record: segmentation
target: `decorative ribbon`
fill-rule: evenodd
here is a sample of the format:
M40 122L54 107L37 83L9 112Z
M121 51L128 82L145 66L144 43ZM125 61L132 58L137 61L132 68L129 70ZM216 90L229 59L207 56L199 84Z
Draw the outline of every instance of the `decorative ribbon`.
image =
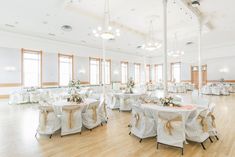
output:
M164 128L166 132L168 132L169 135L172 135L172 130L173 132L174 128L172 125L172 122L177 122L182 121L182 117L180 116L175 117L175 118L170 120L166 120L166 119L161 117L160 115L159 117L160 119L164 121L165 121Z
M45 130L46 129L47 121L48 114L51 112L54 112L52 108L44 108L41 110L41 114L43 115L43 130Z
M93 106L89 109L92 109L93 112L92 117L95 122L97 121L97 106Z
M140 115L137 113L135 113L134 117L136 121L135 120L136 124L135 122L135 127L139 127Z
M210 113L209 111L208 116L210 116L212 121L211 124L214 128L216 128L215 117L211 111Z
M200 124L202 127L203 132L207 132L208 130L208 125L207 125L205 117L204 117L200 115L199 115L197 119L198 119Z
M63 110L64 111L68 113L68 128L72 129L74 126L74 120L73 116L74 112L75 112L81 108L78 106L77 106L72 108L70 107L64 107Z

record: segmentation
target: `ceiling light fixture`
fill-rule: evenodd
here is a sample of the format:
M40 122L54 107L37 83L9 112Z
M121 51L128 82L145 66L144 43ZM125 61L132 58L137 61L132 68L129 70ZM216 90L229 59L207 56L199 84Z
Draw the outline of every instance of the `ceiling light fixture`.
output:
M172 50L168 52L168 56L176 58L184 55L184 51L178 49L177 40L177 36L175 33L175 40L174 44L173 48L174 46L173 50Z
M116 36L120 36L120 31L119 29L115 29L110 26L110 17L109 4L109 0L105 0L104 15L103 27L100 26L95 29L92 31L95 37L101 37L103 39L107 40L111 40L115 38Z
M200 6L200 2L198 0L194 0L193 2L192 0L192 7L196 7L195 8Z
M63 25L61 28L62 30L68 32L72 31L72 26L68 25Z
M153 22L151 19L150 22L148 36L146 42L146 43L141 46L142 48L149 51L153 51L160 48L162 45L159 41L158 43L154 38L154 35Z

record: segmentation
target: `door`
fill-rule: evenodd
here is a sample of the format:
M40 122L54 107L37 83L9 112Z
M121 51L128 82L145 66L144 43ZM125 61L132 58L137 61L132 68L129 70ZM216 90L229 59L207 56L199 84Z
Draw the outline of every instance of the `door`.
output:
M191 69L191 83L194 84L196 88L198 88L199 82L199 73L198 66L192 66ZM207 84L207 65L203 65L201 69L202 71L202 84L203 86Z

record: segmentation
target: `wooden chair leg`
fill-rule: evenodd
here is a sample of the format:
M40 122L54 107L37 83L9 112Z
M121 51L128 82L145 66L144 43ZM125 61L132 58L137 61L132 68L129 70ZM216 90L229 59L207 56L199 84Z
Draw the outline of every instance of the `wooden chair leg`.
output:
M129 132L129 135L131 135L131 132Z
M213 143L213 139L212 141L211 137L209 137L210 142Z
M157 150L159 147L159 143L157 141Z
M139 142L140 142L141 144L142 140L141 138Z
M202 141L201 145L204 150L206 150L205 146L204 145Z
M219 140L218 136L217 135L215 136L217 140Z
M48 137L51 139L52 135L52 134Z
M184 155L184 148L181 149L181 154Z

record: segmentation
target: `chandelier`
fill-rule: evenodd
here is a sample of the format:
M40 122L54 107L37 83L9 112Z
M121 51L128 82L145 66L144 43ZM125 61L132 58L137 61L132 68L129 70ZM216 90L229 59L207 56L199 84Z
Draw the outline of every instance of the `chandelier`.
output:
M109 0L105 0L104 12L104 16L103 27L100 26L95 29L92 31L95 37L99 37L103 39L108 40L115 39L116 36L120 36L120 30L118 29L114 29L114 28L110 26L110 17L109 4Z
M153 22L154 21L150 20L149 30L146 42L144 42L146 43L142 45L142 48L149 51L153 51L159 49L162 45L162 44L154 39L154 35Z
M177 36L175 33L175 39L174 46L173 44L174 49L169 51L168 54L168 56L176 58L181 56L184 55L184 51L178 49L177 40Z

